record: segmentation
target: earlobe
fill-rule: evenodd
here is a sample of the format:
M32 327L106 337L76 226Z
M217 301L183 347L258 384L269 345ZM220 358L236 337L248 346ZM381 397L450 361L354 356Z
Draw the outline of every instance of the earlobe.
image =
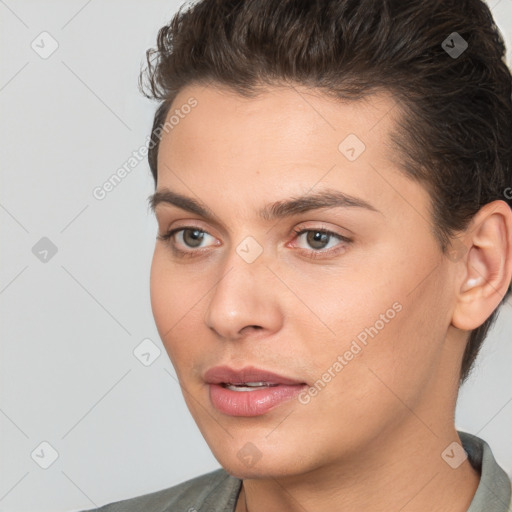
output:
M465 257L455 263L462 267L458 287L455 307L452 316L452 325L462 330L472 330L482 325L498 306L506 293L512 277L512 211L505 201L498 200L488 204L481 208L464 234L464 242L468 250Z

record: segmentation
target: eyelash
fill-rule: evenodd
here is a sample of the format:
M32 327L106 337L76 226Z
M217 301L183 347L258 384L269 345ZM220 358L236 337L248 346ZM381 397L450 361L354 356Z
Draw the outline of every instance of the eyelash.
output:
M212 236L211 234L204 230L193 226L185 226L170 230L164 234L157 235L157 239L167 243L170 247L175 256L182 258L197 257L201 255L205 248L186 251L177 248L172 242L172 237L179 232L189 230L197 231ZM297 228L293 230L297 238L303 234L308 232L321 233L336 238L347 245L353 241L349 238L329 230L321 228L313 228L303 229ZM312 249L308 250L302 249L312 260L318 257L317 255L333 255L340 251L340 246L335 247L325 251Z

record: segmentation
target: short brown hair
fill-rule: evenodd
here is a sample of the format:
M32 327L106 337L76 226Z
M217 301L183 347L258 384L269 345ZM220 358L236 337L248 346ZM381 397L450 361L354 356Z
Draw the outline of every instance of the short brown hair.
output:
M159 136L174 98L185 85L212 83L229 87L243 96L252 97L267 86L294 83L313 88L333 97L356 100L379 90L390 92L404 114L392 139L396 145L404 173L425 185L431 196L433 229L443 252L448 251L458 232L463 231L481 206L499 198L512 205L511 195L506 193L512 185L512 77L504 59L506 46L487 5L479 0L278 0L203 0L187 6L182 6L169 23L159 30L156 49L147 50L147 69L140 74L140 87L145 96L162 101L155 114L148 160L156 185ZM470 334L461 366L460 383L466 380L489 328L495 320L499 305L489 318ZM457 43L460 55L448 52ZM510 285L501 305L510 294Z

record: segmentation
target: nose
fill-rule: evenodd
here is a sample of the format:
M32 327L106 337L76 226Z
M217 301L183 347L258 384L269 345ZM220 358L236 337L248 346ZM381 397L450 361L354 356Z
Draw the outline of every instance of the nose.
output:
M251 333L262 335L266 332L275 332L279 330L282 324L283 317L276 291L278 290L273 273L267 267L265 259L262 254L256 261L247 264L233 249L233 254L226 260L223 269L222 276L209 296L209 301L205 317L205 324L220 337L227 340L237 340L246 337Z

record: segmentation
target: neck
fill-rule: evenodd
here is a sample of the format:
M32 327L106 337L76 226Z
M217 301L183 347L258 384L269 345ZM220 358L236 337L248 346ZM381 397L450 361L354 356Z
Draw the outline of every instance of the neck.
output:
M368 444L359 455L357 461L341 462L335 467L322 467L305 474L283 478L244 479L236 512L322 512L326 510L341 512L360 510L367 512L380 512L384 510L399 510L403 512L466 512L477 489L480 477L467 458L456 470L449 466L441 456L446 447L455 441L461 443L454 426L443 431L432 431L414 418L397 434L394 430L392 438L383 434Z

